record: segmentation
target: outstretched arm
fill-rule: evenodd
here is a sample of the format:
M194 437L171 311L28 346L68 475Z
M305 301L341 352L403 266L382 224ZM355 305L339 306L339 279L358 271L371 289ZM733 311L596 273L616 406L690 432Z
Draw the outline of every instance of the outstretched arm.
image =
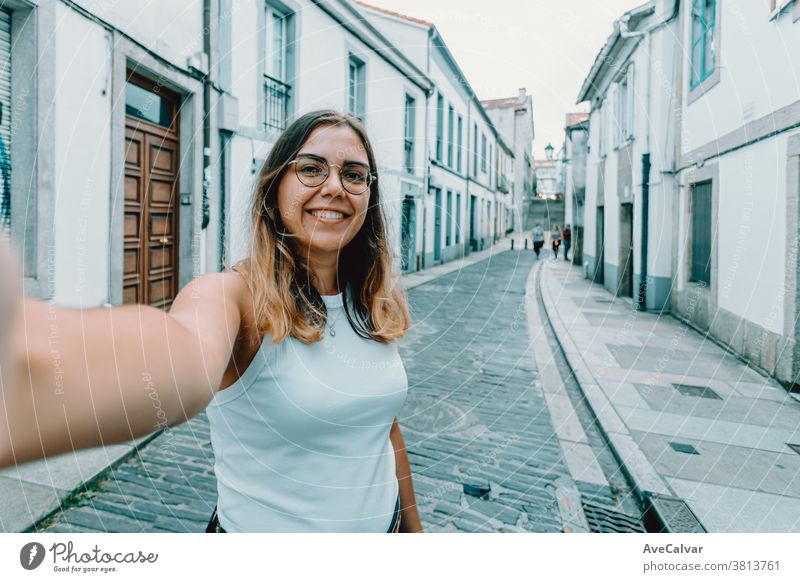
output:
M170 313L140 305L82 310L58 308L44 302L12 298L13 310L7 301L0 311L13 318L0 370L0 467L74 450L129 440L187 420L204 409L218 388L239 329L242 278L236 273L218 273L202 276L185 287L177 297ZM0 268L7 259L0 257Z

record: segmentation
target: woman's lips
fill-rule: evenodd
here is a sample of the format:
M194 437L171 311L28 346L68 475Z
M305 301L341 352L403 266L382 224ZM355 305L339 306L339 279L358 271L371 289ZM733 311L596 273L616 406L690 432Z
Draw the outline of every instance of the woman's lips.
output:
M327 224L337 224L345 221L349 216L343 213L336 211L308 210L305 212L318 221Z

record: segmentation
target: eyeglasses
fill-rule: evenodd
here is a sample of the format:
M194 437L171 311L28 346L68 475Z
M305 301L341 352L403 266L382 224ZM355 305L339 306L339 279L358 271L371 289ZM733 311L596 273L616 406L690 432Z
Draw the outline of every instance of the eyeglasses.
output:
M329 178L331 165L339 168L339 177L343 187L349 194L358 195L365 193L370 187L375 178L366 166L356 163L346 163L342 165L332 164L326 160L308 156L301 156L287 163L294 164L296 175L300 182L309 187L319 187Z

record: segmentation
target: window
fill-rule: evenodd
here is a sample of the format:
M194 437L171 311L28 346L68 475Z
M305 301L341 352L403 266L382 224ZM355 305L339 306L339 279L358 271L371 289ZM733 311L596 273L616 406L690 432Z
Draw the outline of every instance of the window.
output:
M492 184L493 176L494 163L493 144L489 142L489 158L488 156L489 164L489 179L490 185Z
M477 123L475 123L473 127L473 156L472 171L473 177L477 177L478 157L478 140Z
M453 194L451 190L447 190L446 212L445 229L446 227L445 242L445 246L450 246L451 242L452 218L453 214L452 203Z
M461 173L462 167L462 159L463 123L462 116L459 114L457 118L457 171Z
M267 3L265 17L264 99L264 124L266 129L285 129L289 110L289 102L291 94L291 86L288 82L289 74L288 42L290 17Z
M407 172L414 173L414 146L415 124L415 99L406 94L405 105L404 132L404 156L405 168Z
M363 123L365 114L366 86L366 67L363 61L351 54L349 58L348 89L348 113L359 118Z
M460 244L461 238L460 239L461 221L461 194L457 192L456 197L456 205L455 214L456 212L455 221L455 244Z
M11 214L11 152L12 124L10 103L11 83L11 13L5 9L0 9L0 180L3 180L0 184L0 238L10 240Z
M691 185L691 258L690 281L704 283L710 286L711 282L712 211L712 181L708 181Z
M447 149L447 165L452 168L454 159L453 160L454 132L454 110L452 106L448 106L448 126Z
M633 121L633 97L634 93L633 80L633 66L629 66L626 70L623 77L619 81L617 85L616 138L615 142L617 146L624 146L628 140L633 139L633 133L632 129Z
M443 136L444 132L444 99L440 92L437 97L436 128L435 159L440 162L442 161Z
M487 171L487 140L485 134L481 134L481 171L485 174Z
M690 89L694 89L714 72L716 63L716 56L714 50L716 15L716 0L693 0L692 11L692 24L691 73Z
M598 123L597 135L598 143L598 153L601 158L605 157L606 153L605 136L606 126L606 122L605 118L606 114L606 107L604 107L600 104L597 115Z

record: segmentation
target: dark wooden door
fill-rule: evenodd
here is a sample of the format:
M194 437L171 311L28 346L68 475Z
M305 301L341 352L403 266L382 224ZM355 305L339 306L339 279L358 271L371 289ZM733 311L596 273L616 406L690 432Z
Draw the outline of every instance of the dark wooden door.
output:
M126 120L124 231L123 304L139 303L166 309L172 304L178 288L178 209L179 145L176 121L165 127L128 115Z
M594 276L594 281L600 284L604 284L604 249L604 207L597 207L596 222L596 260Z

